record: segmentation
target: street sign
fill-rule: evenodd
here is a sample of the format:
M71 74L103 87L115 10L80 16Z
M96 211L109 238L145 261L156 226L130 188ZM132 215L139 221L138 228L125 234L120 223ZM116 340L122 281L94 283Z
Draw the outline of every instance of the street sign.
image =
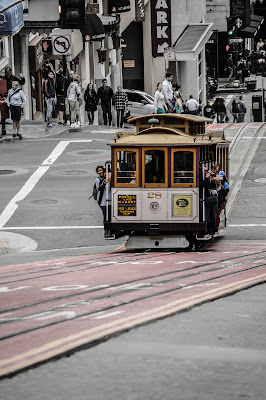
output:
M229 43L232 43L230 44L235 43L240 43L244 40L241 38L231 38L229 39Z
M71 55L71 35L67 35L63 34L65 35L60 35L52 36L53 48L53 55Z
M169 61L174 61L175 59L175 48L173 47L168 47L164 49L165 60L166 58Z

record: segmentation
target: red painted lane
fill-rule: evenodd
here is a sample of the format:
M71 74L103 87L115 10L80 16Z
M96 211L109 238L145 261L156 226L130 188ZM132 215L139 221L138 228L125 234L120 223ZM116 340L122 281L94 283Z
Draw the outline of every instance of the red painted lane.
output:
M260 282L264 282L266 278L265 266L241 272L241 262L220 271L222 273L230 271L238 272L234 275L221 277L199 284L159 295L136 302L113 308L102 313L86 316L73 320L64 321L58 324L43 328L5 340L0 343L0 350L3 358L0 362L0 374L4 375L65 352L89 342L101 339L116 332L156 319L167 316L200 303ZM237 257L235 261L240 262L239 256L247 254L246 260L242 259L245 267L258 265L264 262L263 253L258 260L253 260L256 255L251 253L264 251L264 245L252 245L248 251L245 245L214 245L208 247L212 252L188 253L181 253L164 256L160 254L154 260L150 254L141 263L130 264L130 258L122 264L113 264L97 269L82 271L74 271L70 274L57 276L57 283L66 284L65 276L72 275L72 283L86 277L86 282L106 282L110 285L132 279L140 278L148 283L156 283L157 278L147 278L147 276L164 272L176 272L176 276L183 274L180 270L190 265L191 261L195 261L199 272L207 268L200 266L201 262L209 262L221 260L224 264L228 258ZM103 299L98 303L79 304L72 308L62 309L60 311L72 311L78 314L99 309L99 305L104 307L135 298L164 290L170 290L179 285L189 285L195 282L195 277L189 277L173 282L167 282L161 285L146 287L141 290L126 292L112 298ZM46 276L45 278L33 279L33 287L28 290L26 302L30 305L39 299L41 289L40 280L44 279L46 286L51 286L55 278ZM30 319L7 324L1 326L1 334L13 332L19 328L36 326L36 322L40 323L40 320ZM217 271L205 273L196 277L196 280L209 279L217 275ZM17 299L18 291L4 293L5 298L11 294L12 304L21 304ZM34 306L29 312L44 311L45 307ZM71 296L70 301L84 299L84 293L80 293L75 299ZM25 309L13 315L25 315L29 310ZM164 262L157 264L146 264L151 260ZM60 300L51 305L61 305ZM59 317L55 315L52 320L56 321ZM103 289L102 293L107 293L108 289ZM49 302L46 309L52 307ZM22 300L25 301L25 292ZM75 261L71 258L70 263ZM92 296L87 294L86 298ZM172 274L166 278L171 278ZM55 292L51 295L55 297Z
M56 322L83 315L87 313L97 312L100 309L112 307L114 303L129 302L144 296L148 296L160 292L164 290L169 291L177 287L186 289L186 286L195 284L211 286L220 284L220 280L224 281L223 276L227 279L226 275L231 274L237 274L238 277L249 272L242 269L253 268L262 265L265 269L266 259L253 260L249 256L247 260L236 259L233 264L227 266L226 262L194 267L196 269L184 271L183 267L169 275L164 275L157 278L144 279L139 282L124 286L122 281L122 286L117 287L111 286L98 292L94 292L89 295L80 294L78 300L74 298L69 299L55 303L44 304L24 310L14 311L6 315L0 315L0 322L2 322L1 333L1 337L26 329L31 329L48 323L52 321ZM170 263L173 269L176 267L170 256L161 264L161 272L164 268L164 265ZM168 280L173 278L177 280L168 282ZM106 296L106 298L96 299L101 296ZM23 318L17 321L13 321L17 318ZM202 283L202 281L209 281L209 283ZM255 272L251 270L251 276ZM231 280L236 279L232 275ZM193 286L188 288L193 290ZM171 293L166 296L174 295ZM181 296L178 292L177 297ZM210 268L215 270L209 271ZM222 271L221 267L225 267ZM256 271L260 271L259 267ZM33 317L29 314L33 313ZM215 278L220 275L221 277Z
M167 255L155 254L148 255L144 258L135 260L135 256L131 255L132 261L128 259L122 262L120 257L114 258L105 265L100 261L99 268L81 270L82 266L71 270L60 269L60 273L50 276L44 273L43 277L34 277L30 280L4 284L7 289L2 292L0 286L0 297L1 311L48 300L55 300L59 297L73 295L73 301L78 300L77 293L81 293L92 292L95 287L109 286L121 284L138 279L142 280L154 275L173 272L193 266L220 261L225 261L230 257L234 257L244 255L249 253L243 253L244 249L237 253L218 253L214 252L206 253L183 253ZM89 267L87 267L89 260L88 257L85 261L84 269L92 266L97 266L97 262L92 261ZM61 273L67 271L66 275ZM67 300L63 300L63 305ZM167 257L168 262L165 262Z

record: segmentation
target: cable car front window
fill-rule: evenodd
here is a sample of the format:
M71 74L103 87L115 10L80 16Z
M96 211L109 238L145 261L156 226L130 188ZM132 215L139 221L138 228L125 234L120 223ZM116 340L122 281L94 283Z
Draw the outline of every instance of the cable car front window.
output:
M152 183L156 184L165 183L165 151L161 150L149 150L145 151L145 183Z
M117 151L116 156L117 156L116 161L117 159L117 183L120 184L136 184L136 151Z
M194 173L193 156L193 152L189 151L178 151L174 153L174 183L179 184L193 184L194 180Z

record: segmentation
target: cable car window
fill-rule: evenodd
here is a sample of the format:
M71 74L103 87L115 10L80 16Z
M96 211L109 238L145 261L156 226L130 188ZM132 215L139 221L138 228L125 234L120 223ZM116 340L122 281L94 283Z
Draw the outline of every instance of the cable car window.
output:
M120 185L127 186L128 184L136 186L138 182L137 181L136 173L137 163L137 151L127 150L116 150L116 182L120 187Z
M165 159L165 151L163 150L146 150L145 152L145 156L144 160L145 164L145 183L148 184L165 184L166 182Z
M175 185L187 187L186 186L192 187L190 186L195 186L195 150L177 150L179 151L172 150L172 184Z

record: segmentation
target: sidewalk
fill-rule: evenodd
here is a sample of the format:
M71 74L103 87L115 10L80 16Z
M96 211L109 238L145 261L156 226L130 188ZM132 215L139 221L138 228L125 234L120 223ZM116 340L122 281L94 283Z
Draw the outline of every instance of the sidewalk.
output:
M60 125L56 123L54 124L53 128L47 128L45 122L31 121L21 121L21 128L20 132L24 139L35 139L47 137L61 134L66 131L69 130L69 126L64 125ZM19 140L18 137L13 138L13 128L12 123L8 123L10 124L6 124L6 130L7 134L4 136L0 136L0 143L8 141L15 141Z
M242 85L243 91L241 92L237 91L232 88L228 88L226 92L223 92L222 86L226 84L228 79L222 78L218 80L218 86L216 94L214 96L213 101L220 95L227 100L226 103L227 110L227 114L229 118L229 122L232 122L233 118L230 112L231 102L232 104L233 99L239 100L239 96L243 96L243 100L245 104L247 109L247 113L245 115L245 122L252 122L254 121L252 113L252 96L262 96L261 77L254 75L253 74L250 78L257 81L256 90L252 91L246 90ZM264 110L263 113L262 111L264 121Z

